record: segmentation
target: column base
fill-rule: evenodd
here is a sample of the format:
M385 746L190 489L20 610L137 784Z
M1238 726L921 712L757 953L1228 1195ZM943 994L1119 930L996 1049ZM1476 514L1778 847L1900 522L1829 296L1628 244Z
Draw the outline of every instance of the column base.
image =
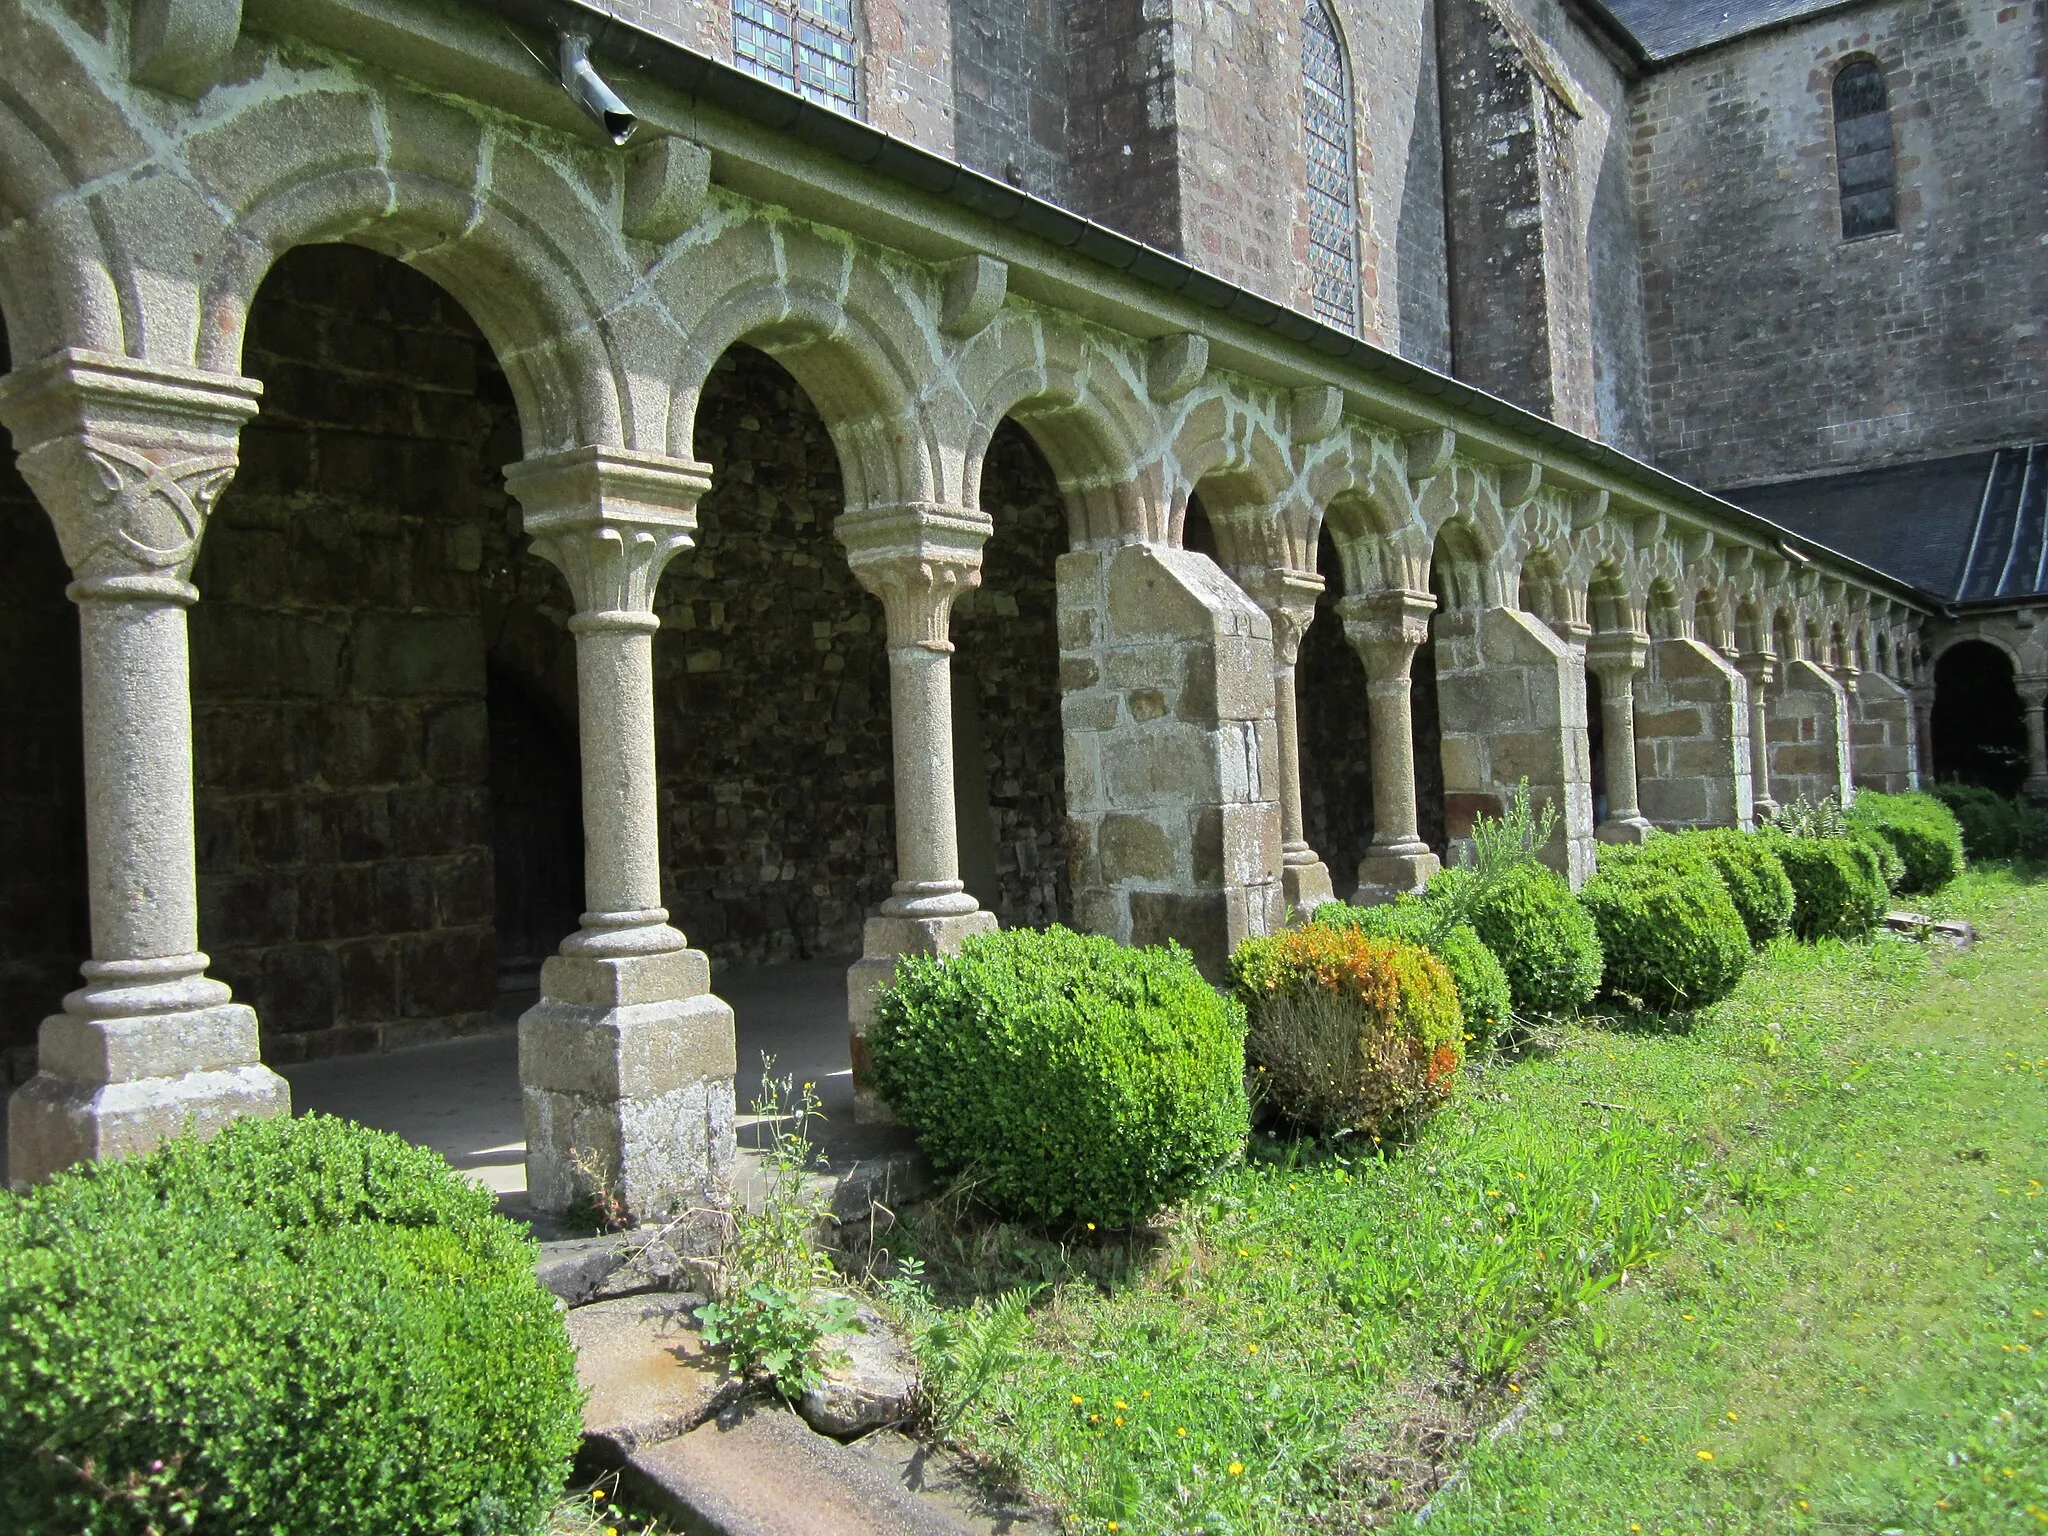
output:
M735 1153L736 1044L732 1009L709 991L709 960L701 951L684 950L610 959L557 955L543 965L540 1001L519 1019L518 1045L526 1130L529 1199L536 1210L558 1214L581 1202L608 1197L635 1223L669 1219L689 1210L722 1211L729 1203Z
M951 955L969 938L998 930L995 914L981 910L953 916L910 918L872 916L865 922L863 955L848 971L848 1010L856 1124L894 1124L896 1118L874 1089L867 1039L878 995L893 979L898 958L907 955Z
M39 1035L39 1073L10 1098L8 1117L9 1181L22 1189L80 1162L144 1154L172 1137L188 1133L207 1137L241 1116L279 1116L290 1113L290 1087L261 1061L256 1015L245 1005L229 1003L181 1012L98 1019L61 1014L45 1019Z
M1595 840L1602 843L1619 844L1641 844L1647 841L1654 829L1646 818L1637 816L1603 822L1594 831Z
M1371 851L1361 860L1358 871L1358 889L1352 899L1356 905L1373 905L1389 903L1406 894L1418 894L1441 868L1441 862L1436 854L1425 849L1419 852Z
M1285 907L1292 914L1308 915L1317 907L1335 900L1333 881L1326 864L1318 860L1299 865L1282 863L1282 896Z
M2020 793L2028 802L2036 804L2048 804L2048 775L2030 775L2022 784Z

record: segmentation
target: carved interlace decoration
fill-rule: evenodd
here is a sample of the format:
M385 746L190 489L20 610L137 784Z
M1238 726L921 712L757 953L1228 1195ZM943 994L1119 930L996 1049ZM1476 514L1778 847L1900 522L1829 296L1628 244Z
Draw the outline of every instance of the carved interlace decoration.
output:
M237 455L232 447L160 461L144 451L103 437L90 434L42 442L20 457L20 469L52 516L66 560L81 579L117 575L188 576L212 506L237 470Z

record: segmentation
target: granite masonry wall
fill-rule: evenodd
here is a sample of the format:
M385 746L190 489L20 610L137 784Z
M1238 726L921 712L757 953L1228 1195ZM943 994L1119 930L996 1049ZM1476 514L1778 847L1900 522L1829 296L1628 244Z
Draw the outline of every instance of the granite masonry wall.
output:
M697 546L673 559L658 595L654 661L664 889L674 922L718 962L762 963L859 952L863 918L888 894L894 871L892 741L882 605L855 582L831 527L844 502L839 462L823 423L797 383L764 353L736 346L714 367L697 416L695 454L713 466L713 487L700 504Z
M1648 317L1651 454L1662 467L1707 486L1724 487L2012 442L2039 433L2048 410L2048 274L2048 142L2041 130L2048 37L2041 0L1903 0L1859 7L1746 39L1662 71L1640 87L1634 100L1635 179ZM1875 57L1886 73L1897 166L1899 231L1845 242L1841 237L1831 104L1833 75L1846 59Z
M510 393L468 316L432 283L391 260L347 247L306 247L284 257L255 302L243 367L266 384L262 413L242 433L242 468L217 507L194 576L203 598L190 615L202 941L216 974L258 1010L271 1062L388 1046L488 1027L496 998L498 967L487 664L493 607L512 597L514 538L500 468L521 451Z
M70 579L52 525L16 469L12 449L0 453L0 656L7 659L0 699L0 909L0 1088L32 1076L38 1022L59 1007L61 997L80 983L77 967L89 951L80 719L79 644L76 610L64 593ZM0 330L0 367L9 366L4 333Z

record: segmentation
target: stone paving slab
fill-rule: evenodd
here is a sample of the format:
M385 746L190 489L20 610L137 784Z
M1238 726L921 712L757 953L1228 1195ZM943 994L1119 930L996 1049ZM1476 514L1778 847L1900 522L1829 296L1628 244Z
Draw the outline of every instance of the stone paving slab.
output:
M797 1416L781 1406L750 1401L728 1409L683 1437L634 1453L624 1469L628 1491L698 1536L983 1536L943 1508L906 1491L889 1465L810 1430Z
M578 1379L589 1394L584 1413L586 1453L607 1465L619 1466L638 1449L687 1433L738 1396L743 1386L719 1358L707 1352L690 1311L704 1299L691 1295L629 1296L577 1308L566 1314L567 1327L576 1348Z
M881 1430L855 1441L851 1448L888 1469L901 1489L958 1520L977 1536L1057 1536L1065 1528L1055 1516L1031 1505L1027 1499L988 1488L966 1461L895 1430Z

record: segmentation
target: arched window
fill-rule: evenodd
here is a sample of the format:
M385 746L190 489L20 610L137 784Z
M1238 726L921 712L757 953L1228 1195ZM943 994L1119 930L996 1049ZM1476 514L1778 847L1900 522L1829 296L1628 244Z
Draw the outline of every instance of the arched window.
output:
M1308 0L1303 13L1303 119L1307 174L1312 302L1316 316L1338 329L1355 334L1359 324L1358 240L1354 162L1353 106L1349 76L1335 21L1323 0Z
M733 60L737 67L821 105L853 115L859 111L858 64L852 0L732 0Z
M1886 83L1881 68L1873 61L1863 57L1846 63L1836 74L1833 86L1836 151L1843 239L1850 240L1897 230L1897 203L1893 140Z

